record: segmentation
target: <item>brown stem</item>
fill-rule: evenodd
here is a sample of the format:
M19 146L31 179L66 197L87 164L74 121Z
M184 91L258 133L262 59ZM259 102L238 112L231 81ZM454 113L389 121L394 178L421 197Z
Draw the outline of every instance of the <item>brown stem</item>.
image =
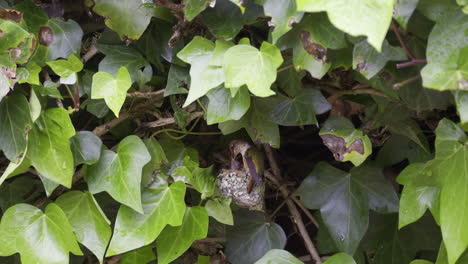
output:
M140 92L136 92L126 94L127 98L150 98L158 96L163 96L165 91L163 88L162 90L160 90L152 92L144 92L146 93Z
M96 45L92 45L88 50L83 56L82 59L81 59L83 63L86 63L88 61L98 53L98 49L97 49Z
M280 169L277 163L272 149L269 145L265 144L264 147L271 168L274 174L270 173L269 171L265 171L265 176L269 179L276 185L277 185L284 199L286 199L286 203L295 223L304 241L306 248L312 257L316 264L321 264L322 262L320 256L313 243L305 226L300 213L292 199L290 199L289 192L286 187L282 184L283 180L280 173L281 173Z
M100 136L101 136L107 133L108 131L124 121L131 117L130 113L126 112L122 113L121 113L118 118L112 120L104 124L97 127L92 131L95 135Z
M414 76L408 79L401 82L397 83L393 85L393 89L398 89L402 87L403 86L418 80L422 78L421 75L417 75L415 76Z
M68 93L74 105L74 109L78 109L79 107L77 102L75 98L75 93L74 95L70 88L67 84L64 84L64 86L65 86Z
M277 70L277 73L279 73L295 66L292 64L289 65L285 66Z
M397 64L396 66L398 70L399 69L409 67L421 64L423 64L427 63L426 59L413 59L413 60L406 62Z
M106 264L115 264L119 263L122 257L122 255L116 255L114 256L113 256L109 258L106 260Z
M392 19L391 26L391 27L398 39L398 42L399 40L401 46L405 51L407 55L411 60L415 60L416 59L412 54L406 45L402 38L400 34L397 26L395 22Z
M176 122L174 118L172 117L168 118L165 118L157 120L152 122L149 122L142 124L146 127L150 127L152 128L159 127L171 124L175 124ZM188 116L187 124L196 119L203 116L204 112L193 112L195 113L191 113L189 117Z

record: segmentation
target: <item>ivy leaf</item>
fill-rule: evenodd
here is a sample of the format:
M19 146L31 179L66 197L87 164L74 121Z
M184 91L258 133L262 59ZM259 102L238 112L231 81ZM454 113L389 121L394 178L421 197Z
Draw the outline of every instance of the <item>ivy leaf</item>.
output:
M208 5L211 5L212 0L187 0L186 2L185 0L184 14L187 20L191 21L199 14L204 10L206 9Z
M461 127L467 132L468 115L468 92L466 91L456 91L454 95L457 108L457 111L459 115L461 123Z
M153 179L153 175L154 171L160 169L162 164L167 163L168 161L162 147L159 143L153 136L144 140L145 145L151 156L151 160L143 167L142 178L142 186L147 186Z
M401 26L405 29L407 29L408 22L410 19L418 4L419 0L398 0L400 1L396 1L394 8L394 12L393 16L400 26Z
M446 14L443 19L438 20L431 32L428 39L428 45L426 53L427 65L422 69L421 73L424 87L440 90L448 90L467 89L468 69L468 50L466 36L464 32L468 30L468 21L465 14L458 10Z
M81 41L83 36L83 32L80 26L74 20L70 19L66 22L58 18L54 18L49 20L48 27L51 31L53 40L47 48L47 60L50 61L56 60L58 58L68 58L72 54L78 55L80 51L81 47Z
M372 78L374 76L385 66L388 61L399 61L406 60L407 56L402 48L398 47L391 46L386 40L383 43L381 52L376 51L373 47L368 44L365 39L354 46L353 55L353 69L354 69L362 74L368 79Z
M44 264L69 264L69 252L78 255L83 255L76 240L71 227L64 213L57 205L52 203L48 205L44 213L36 207L25 204L18 204L9 208L4 214L0 226L0 240L2 244L0 251L0 255L5 256L11 255L17 252L21 254L21 262L24 264L31 264L35 263Z
M209 64L213 66L223 66L225 52L234 45L232 42L230 42L222 40L216 40L215 44L215 48L213 51L212 58L211 56ZM240 40L239 43L240 45Z
M205 208L209 216L213 217L214 218L221 223L228 225L233 225L234 223L232 212L230 206L231 202L231 198L221 197L219 198L214 198L207 201L205 205Z
M106 103L113 112L118 117L121 108L125 100L127 91L131 86L132 82L128 71L125 67L121 67L118 71L115 78L111 74L104 72L96 72L93 76L91 99L104 99Z
M327 119L319 133L325 145L333 153L335 160L343 162L350 161L356 166L360 166L372 152L372 145L368 136L363 134L363 132L354 128L352 122L344 117L338 116L333 116Z
M156 259L156 257L153 251L151 246L147 246L132 251L124 254L122 256L119 263L122 264L147 264L147 263Z
M191 245L196 240L206 238L208 231L208 214L204 207L197 206L193 207L187 207L182 223L182 225L174 227L168 226L163 230L156 240L157 246L158 264L168 264L184 253Z
M196 36L186 47L177 54L179 58L188 63L191 64L190 73L191 82L188 96L184 104L184 108L188 105L204 95L210 90L218 86L223 83L225 78L222 67L209 65L209 62L215 48L215 45L210 41L201 37Z
M205 168L201 168L197 167L192 171L191 176L188 182L199 192L203 195L200 198L205 199L214 195L215 189L215 181L216 179L212 173L213 169L212 167ZM184 167L180 167L178 168L182 168Z
M110 74L115 75L119 71L121 67L125 67L128 71L130 75L133 82L137 81L139 72L141 73L140 69L149 65L148 63L137 50L131 47L120 45L114 45L98 44L97 46L99 50L106 55L103 60L99 64L99 71L106 72Z
M0 103L0 148L8 159L16 163L17 163L23 152L23 156L27 145L27 136L33 124L30 113L30 108L27 100L24 95L20 94L6 96Z
M241 87L234 97L231 96L230 90L222 86L213 90L209 91L207 95L209 99L207 110L207 124L209 125L223 122L229 120L239 120L248 110L250 106L250 94L245 86Z
M117 148L117 153L110 150L103 150L100 159L97 163L87 167L85 177L89 187L89 191L94 194L104 191L108 192L115 200L128 206L138 212L143 213L140 190L142 170L143 166L151 160L150 154L141 139L136 136L131 135L123 139L119 144Z
M41 67L36 64L35 62L31 61L24 67L17 68L17 75L18 83L27 83L36 85L40 85L39 74L41 70Z
M66 109L56 108L51 108L42 113L29 134L29 139L27 157L38 172L42 176L62 185L69 188L71 187L74 170L73 155L71 151L69 141L75 134L75 130Z
M10 68L14 71L15 63L19 63L21 64L26 63L31 56L34 51L36 47L36 40L35 36L24 29L20 24L15 21L11 20L3 20L3 18L0 22L0 30L3 32L1 37L0 52L0 57L1 65ZM12 15L13 17L16 15Z
M276 123L283 126L299 126L304 125L317 124L315 114L322 114L330 110L331 106L320 92L318 89L307 88L301 90L294 98L290 99L289 98L282 102L274 106L272 111L270 114L271 120Z
M301 200L308 209L320 209L321 214L326 225L335 243L340 250L349 254L353 255L366 231L368 226L368 209L375 210L381 212L394 212L398 210L398 198L391 184L384 179L381 169L369 166L362 166L353 168L349 173L343 171L335 168L324 162L320 162L303 182L297 191L297 195L301 196Z
M339 29L353 36L357 36L364 35L368 37L368 41L377 51L381 52L381 47L391 22L394 0L384 0L377 2L370 0L311 0L297 0L297 7L298 11L317 12L326 11L331 22Z
M37 33L40 31L40 27L45 26L47 25L49 18L47 14L39 7L36 5L31 1L25 1L20 3L19 3L14 6L14 9L20 11L23 15L24 22L25 22L30 32Z
M34 191L37 186L38 182L37 180L27 176L22 176L24 177L19 177L14 180L9 182L9 184L2 185L0 188L0 208L2 212L6 212L8 208L20 203L32 203L39 198L41 194L37 194L31 195L32 191Z
M252 98L250 110L239 120L230 120L219 124L219 128L224 135L235 132L244 127L253 141L268 144L279 149L280 143L280 137L278 125L271 121L268 114L272 106L278 103L270 98L266 99Z
M91 165L95 163L99 160L101 153L102 143L101 139L90 131L78 131L76 135L71 138L70 143L74 158L74 162L75 166L82 164L86 164Z
M74 81L71 81L71 85L75 83L77 78L76 73L81 71L83 68L83 64L80 59L79 59L73 54L69 56L67 60L61 60L51 61L47 62L47 65L49 65L53 71L61 77L61 83L67 83L63 81L69 78Z
M275 46L267 42L263 42L259 51L254 47L247 45L237 45L232 47L227 50L224 56L224 63L223 68L226 79L225 84L226 88L233 88L240 87L243 85L247 85L250 91L255 95L261 97L267 97L273 95L274 93L270 88L272 83L276 80L276 69L282 64L283 60L279 49Z
M186 189L184 182L176 182L169 187L165 179L159 178L142 193L143 213L139 213L126 206L121 206L118 213L115 225L113 236L106 256L110 256L118 254L147 245L156 239L166 225L177 226L181 225L184 216L185 206L184 198Z
M337 253L325 261L324 264L356 264L356 263L352 257L344 253Z
M286 236L282 228L277 224L268 220L265 215L259 212L242 209L238 211L235 216L235 226L229 228L226 237L225 253L228 259L232 263L253 263L263 257L270 249L283 249L286 243Z
M266 15L271 17L271 23L274 28L272 32L272 42L273 44L283 35L287 32L292 29L292 25L295 23L299 23L302 18L304 14L303 12L297 12L296 4L296 0L284 0L278 1L270 0L266 0L263 5L264 11Z
M268 251L262 258L255 262L255 264L269 264L273 263L278 264L303 264L303 262L298 259L292 255L292 254L285 250L275 249L271 249L273 250Z
M176 94L184 94L188 93L186 88L190 86L190 77L189 70L186 68L179 66L175 64L172 64L169 71L168 75L168 79L164 94L165 97Z
M152 9L143 7L141 6L141 2L133 0L96 0L93 9L96 13L104 17L105 17L105 24L111 29L118 33L121 39L129 38L134 40L139 39L149 24L152 16Z
M84 245L94 253L98 259L100 263L102 263L105 251L111 236L110 222L104 214L92 195L90 192L71 191L62 195L56 200L56 204L62 209L69 221L73 231L76 235L79 242Z

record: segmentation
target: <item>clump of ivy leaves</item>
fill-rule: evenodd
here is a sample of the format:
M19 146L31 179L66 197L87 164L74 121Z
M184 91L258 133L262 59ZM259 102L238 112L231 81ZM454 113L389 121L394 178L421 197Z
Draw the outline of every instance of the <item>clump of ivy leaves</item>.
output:
M468 138L468 3L463 0L313 0L233 0L139 1L135 0L37 1L0 0L0 257L1 263L200 263L258 263L397 264L460 264L468 262ZM230 167L229 144L234 139L248 140L266 155L266 206L264 212L241 209L219 193L215 183L219 170Z

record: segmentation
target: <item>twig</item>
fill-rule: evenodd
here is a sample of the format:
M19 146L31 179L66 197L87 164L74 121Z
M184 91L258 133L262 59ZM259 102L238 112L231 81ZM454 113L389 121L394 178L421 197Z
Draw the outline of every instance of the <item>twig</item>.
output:
M360 89L342 90L338 89L328 86L321 86L320 88L332 94L332 96L336 97L340 97L344 95L349 95L366 94L379 96L387 98L389 97L385 94L375 89L369 88Z
M283 180L280 173L281 173L280 169L274 157L273 151L269 145L265 144L264 147L270 165L274 174L272 174L268 171L265 171L265 176L271 180L277 185L283 197L287 200L286 203L296 225L304 241L306 247L308 251L314 260L316 264L321 264L322 262L320 256L317 251L310 237L302 219L301 215L294 202L289 196L289 192L284 185L282 185Z
M286 66L285 66L277 70L277 73L279 73L293 67L295 65L291 64Z
M408 79L398 83L395 83L392 87L393 89L397 89L401 88L401 87L418 80L422 78L421 75L417 75L415 76L414 76Z
M110 130L122 122L131 117L130 113L126 112L122 113L121 113L118 118L112 120L104 124L97 127L92 131L95 135L100 136L104 135L105 134Z
M88 61L94 56L98 53L98 49L97 49L96 45L92 45L88 50L83 56L82 59L81 59L83 63L86 63Z
M160 90L152 92L144 92L146 93L140 92L136 92L126 94L127 98L150 98L158 96L163 96L165 91L163 88L162 90Z
M167 125L176 123L175 119L172 117L168 118L165 118L161 119L151 122L144 123L143 126L151 128L159 127ZM187 123L189 123L195 119L203 116L204 113L202 112L194 112L193 114L192 112L188 118Z
M423 64L427 63L426 59L415 59L407 62L396 64L397 69L399 69L414 66L419 64Z
M397 69L414 66L420 64L425 64L427 61L424 59L419 59L415 57L414 56L409 49L401 36L398 28L394 20L392 20L391 25L391 27L397 38L400 44L400 45L404 50L407 55L410 59L410 62L400 63L396 65Z
M115 264L119 263L122 257L122 255L116 255L114 256L113 256L107 259L106 263L109 264Z

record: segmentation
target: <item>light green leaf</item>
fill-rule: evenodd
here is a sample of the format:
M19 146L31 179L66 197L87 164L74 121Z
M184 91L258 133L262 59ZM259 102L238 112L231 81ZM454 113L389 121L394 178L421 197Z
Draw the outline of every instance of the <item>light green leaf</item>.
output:
M188 105L204 95L210 90L218 86L224 82L224 77L223 68L218 66L210 66L209 64L215 45L210 41L201 37L196 36L186 47L177 54L178 57L184 61L191 64L190 73L191 82L188 96L184 104L184 108Z
M142 193L143 214L137 212L126 206L121 206L118 213L115 225L113 236L106 256L110 256L118 254L147 245L154 241L158 236L166 225L177 226L181 225L183 219L186 206L184 200L186 188L184 182L176 182L169 187L165 179L160 176L155 182Z
M33 41L36 41L35 36L24 29L21 25L17 23L12 20L3 20L3 18L0 22L0 30L3 32L0 38L0 57L1 65L7 67L14 68L16 63L26 63L34 51ZM11 50L14 52L10 54Z
M226 88L233 88L240 87L243 85L247 85L249 89L255 96L266 97L276 94L271 89L271 85L276 79L276 69L282 64L283 60L279 49L275 46L267 42L263 42L259 51L254 47L247 45L237 45L228 49L225 54L223 67L226 79L225 84Z
M322 114L330 110L331 106L320 92L319 90L311 88L304 88L293 98L288 98L284 101L274 106L270 114L271 120L276 123L283 126L299 126L304 125L317 124L316 114Z
M317 12L326 11L331 22L339 29L353 36L357 36L364 35L368 37L368 41L377 51L381 52L381 47L391 22L394 0L382 0L378 1L370 0L296 0L298 11Z
M67 60L61 60L51 61L47 62L47 66L48 64L54 72L63 78L67 78L82 70L83 68L83 64L79 58L78 58L73 54L71 54L68 58Z
M385 213L398 211L398 197L390 182L386 181L380 168L365 165L353 168L349 173L343 171L335 168L324 162L320 162L303 182L295 193L301 197L301 201L308 209L320 209L321 214L333 240L340 251L353 255L357 248L368 227L368 209Z
M30 108L27 100L23 94L16 94L5 97L0 103L0 148L8 159L18 164L18 161L24 153L27 146L27 136L32 127L33 124L30 113Z
M468 85L468 37L466 33L468 29L468 20L466 15L459 10L457 10L447 14L443 19L439 19L429 35L428 44L426 52L427 65L422 69L421 73L424 87L440 90L448 90L467 89Z
M434 263L426 260L414 260L409 264L432 264Z
M408 21L410 20L411 16L416 8L418 4L419 0L398 0L400 1L396 1L394 8L394 12L393 16L400 26L402 26L405 30L407 27Z
M376 51L373 47L368 44L365 39L354 46L353 55L353 69L354 69L362 74L368 79L369 79L376 75L385 66L388 61L400 61L408 59L403 48L391 46L386 40L383 42L382 51L380 52Z
M98 44L97 47L100 51L106 55L103 60L101 60L98 67L99 71L106 72L110 74L115 75L119 71L121 67L125 67L128 71L133 82L138 81L138 76L142 74L140 70L144 67L148 67L149 63L143 57L135 48L121 45L114 45Z
M230 206L231 202L231 198L221 197L219 198L214 198L207 201L205 205L205 208L209 215L210 216L214 218L221 223L228 225L233 225L234 223L232 212Z
M111 29L118 33L121 39L129 38L130 39L139 39L149 24L150 23L153 10L149 8L142 7L142 2L133 0L96 0L93 9L96 13L104 17L105 17L105 24Z
M292 255L292 254L285 250L275 249L271 249L273 250L268 251L262 258L255 262L255 264L273 264L271 263L280 264L303 264L303 262L298 259Z
M110 221L106 217L90 192L71 191L62 195L56 200L56 204L62 209L69 221L73 231L76 235L78 241L92 251L98 259L100 263L102 263L105 251L109 242L111 235Z
M21 254L21 262L24 264L69 264L69 251L76 255L82 255L81 251L74 235L71 227L63 211L57 205L52 203L47 206L45 213L33 206L25 204L18 204L8 209L3 216L0 226L0 239L2 246L0 250L0 255L5 256L11 255L17 252Z
M211 0L187 0L185 1L184 14L185 16L188 21L192 21L193 19L210 5Z
M27 157L38 172L38 173L47 178L66 187L70 188L72 183L72 179L74 171L73 156L70 147L69 139L75 135L75 130L67 111L60 108L51 108L42 113L29 134L29 139Z
M211 166L207 168L200 168L198 167L193 170L189 182L196 190L202 194L201 199L205 199L214 195L215 189L215 181L216 179L212 172L213 170L212 166Z
M169 263L184 253L191 245L196 240L206 238L208 231L208 214L204 207L196 206L194 207L188 207L185 212L182 225L174 227L168 226L163 230L156 240L157 245L158 264L167 264Z
M325 261L324 264L356 264L356 263L352 257L344 253L339 253L334 255Z
M457 111L459 115L460 118L461 126L466 131L467 131L468 117L468 91L455 91L454 98L455 96L455 103L457 107Z
M68 58L72 54L79 55L81 47L81 41L83 36L83 32L81 28L78 23L71 19L65 22L59 18L54 18L49 20L48 25L52 32L53 40L51 44L47 48L48 53L47 60L50 61L56 60L58 58Z
M156 259L156 257L153 251L151 246L147 246L132 251L127 253L123 254L121 259L120 260L119 264L147 264L147 263Z
M245 86L241 87L234 97L231 96L230 89L229 90L222 86L213 90L209 91L207 95L209 99L207 110L207 121L208 125L219 123L229 120L239 120L248 110L250 106L250 94Z
M286 236L281 226L271 221L263 214L257 211L251 211L243 209L236 212L234 221L235 225L229 228L226 235L225 253L230 262L235 263L253 263L263 257L270 249L283 249L286 243Z
M356 166L360 166L372 152L372 145L368 136L364 134L361 130L355 129L351 121L342 116L330 116L323 125L319 133L325 145L333 153L335 160L343 162L350 161Z
M263 5L265 15L270 16L272 25L274 28L272 32L272 42L275 43L283 35L287 32L292 29L292 25L300 22L304 13L302 12L297 12L295 0L266 0Z
M99 72L93 75L91 99L104 99L109 107L114 113L118 117L121 108L125 100L127 91L131 86L132 82L128 71L125 67L121 67L117 73L115 78L111 74L104 72Z
M117 153L110 150L103 150L100 159L97 163L87 167L85 177L89 187L89 191L94 194L104 191L108 192L115 200L128 206L138 212L143 213L140 190L142 170L143 166L151 160L151 156L143 142L137 136L131 135L123 139L119 144L117 148Z
M215 48L213 51L212 57L210 59L209 65L216 66L223 66L225 52L234 45L232 42L230 42L222 40L216 40L215 44ZM239 45L241 42L246 38L244 38L239 41Z
M91 165L95 163L99 160L101 153L102 143L101 139L91 132L89 131L78 131L76 135L71 138L70 143L74 158L74 162L75 166L82 164L86 164Z
M18 83L27 83L36 85L40 85L39 74L41 70L41 67L36 64L35 62L31 61L25 66L27 67L21 67L17 69L17 75Z
M47 178L46 178L39 174L40 175L38 175L42 183L47 197L49 198L53 192L60 184L57 183Z

